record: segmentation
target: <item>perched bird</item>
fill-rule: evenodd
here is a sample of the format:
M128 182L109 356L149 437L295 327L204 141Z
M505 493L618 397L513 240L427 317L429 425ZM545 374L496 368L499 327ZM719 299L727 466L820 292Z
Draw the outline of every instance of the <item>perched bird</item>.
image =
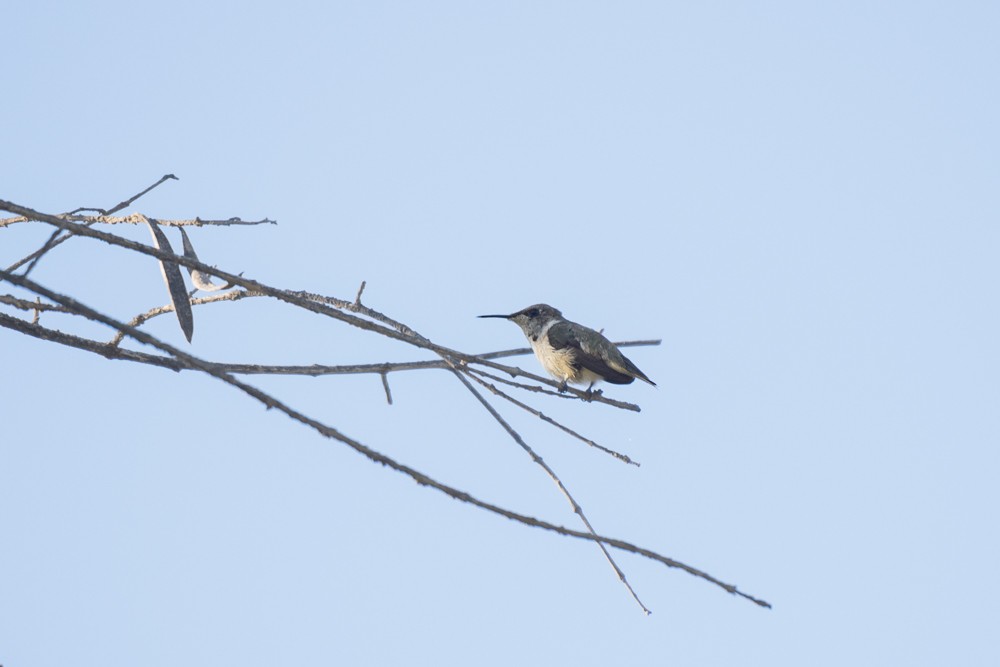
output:
M637 378L655 386L653 382L609 340L599 332L579 324L564 319L560 310L546 304L536 304L509 315L480 315L484 318L503 318L516 323L526 335L537 358L548 373L561 382L563 390L568 382L592 387L594 383L603 380L613 384L630 384Z

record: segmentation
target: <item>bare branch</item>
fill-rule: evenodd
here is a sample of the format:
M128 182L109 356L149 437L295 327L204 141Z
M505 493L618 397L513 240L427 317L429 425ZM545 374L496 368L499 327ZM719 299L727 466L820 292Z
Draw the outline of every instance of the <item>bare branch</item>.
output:
M24 275L28 276L42 257L53 248L65 241L72 236L72 231L60 236L57 229L41 248L8 268L10 272L27 262L31 262L25 270ZM129 205L168 179L178 180L174 175L168 174L144 190L117 205L111 212L115 212ZM9 221L0 220L0 229ZM99 210L97 209L77 209L74 213L84 210ZM104 209L98 209L104 214Z
M533 354L533 350L527 347L508 350L477 355L476 356L483 359L492 359ZM642 340L635 340L615 342L615 346L622 347L660 346L662 339L644 339Z
M9 295L0 295L0 303L4 303L25 311L34 311L68 312L66 309L60 306L42 303L38 300L32 301L18 298L8 294Z
M609 398L598 392L584 392L568 387L561 391L553 391L532 385L515 382L470 366L468 370L481 376L489 378L507 385L534 392L566 399L578 398L585 401L602 403L630 411L639 412L641 408L634 404ZM522 372L520 374L535 379L531 374ZM572 395L568 394L568 390L576 392Z
M156 258L164 268L170 266L179 274L179 267L217 277L243 289L202 299L174 298L178 307L256 296L266 296L436 354L439 360L343 366L270 366L211 362L193 356L137 328L151 318L176 309L170 305L145 312L126 325L63 294L59 294L9 270L0 272L0 279L39 295L36 304L12 296L0 302L34 312L33 323L0 312L0 326L104 356L178 370L192 370L208 373L271 409L276 409L327 438L346 444L371 460L387 466L460 501L525 524L597 543L624 586L644 611L649 614L608 550L609 546L635 553L687 572L765 607L770 605L696 569L629 543L596 534L581 507L555 472L499 414L472 381L566 433L625 462L639 465L627 456L596 443L498 388L483 378L535 392L607 404L624 409L639 411L636 405L606 398L600 393L567 388L549 379L491 360L531 352L526 348L472 355L435 344L406 325L361 303L366 284L362 282L353 301L306 292L279 289L206 265L197 258L182 226L209 224L247 224L237 218L226 221L153 221L140 214L115 219L111 215L172 176L168 175L154 185L111 210L79 209L68 215L51 216L0 199L0 207L26 220L42 221L58 228L44 248L22 262L35 260L70 235L83 236ZM233 374L309 374L379 373L388 404L393 402L388 380L389 372L432 368L450 370L527 454L549 476L582 521L587 531L576 531L493 505L431 478L368 447L325 424L315 420L237 378ZM99 322L116 329L118 335L108 344L41 327L37 319L42 310L61 312ZM159 247L152 247L92 228L96 223L111 224L148 222ZM180 225L185 242L185 256L177 255L155 235L163 236L156 223ZM121 348L124 335L158 350L167 356ZM498 377L483 368L539 383L532 386ZM620 346L660 344L656 341L628 341ZM99 216L76 215L85 210L97 211ZM19 218L0 219L0 227ZM42 296L56 304L42 304Z
M157 219L161 226L170 227L238 226L253 226L267 224L276 225L277 221L265 218L259 220L245 221L238 217L233 217L225 219L203 219L199 217L185 219ZM121 216L97 215L62 214L58 216L69 222L81 223L90 225L97 224L106 224L110 225L123 224L139 225L143 222L141 214L133 214ZM0 228L15 224L29 222L37 219L26 215L18 215L12 217L0 219Z
M361 304L360 297L366 284L363 280L354 303L339 298L301 291L287 293L292 296L316 303L329 305L335 308L345 310L363 315L377 322L387 325L405 337L401 340L411 339L417 341L430 342L411 328L375 310Z
M53 248L59 245L73 236L72 233L67 232L58 237L60 230L56 229L53 233L42 247L17 261L7 267L7 271L14 271L28 262L32 262L24 274L29 275L38 259ZM1 229L3 224L0 224Z
M125 200L108 210L97 208L78 208L71 212L70 215L76 214L85 211L93 211L105 216L112 214L129 206L137 200L163 183L168 180L179 180L174 174L166 174L157 181L145 189Z
M373 461L387 466L410 477L419 484L431 487L453 498L518 522L576 538L600 543L644 556L672 568L678 568L718 586L730 593L743 597L762 607L770 607L769 603L740 591L734 586L721 581L693 567L622 540L571 529L511 511L484 501L448 485L441 483L426 475L368 447L330 427L297 411L253 386L244 383L223 372L215 370L209 364L142 331L104 315L67 296L56 293L28 279L0 269L0 279L29 290L87 318L125 332L140 342L150 345L172 356L183 366L203 371L223 381L258 401L268 408L278 410L293 419L313 429L325 437L340 441ZM34 331L41 328L0 312L0 324L17 330ZM122 359L127 350L113 348Z
M57 245L57 238L63 232L57 229L52 232L50 236L40 249L32 254L33 259L24 271L24 275L29 275L40 260L47 252ZM68 238L72 234L68 233L64 235ZM59 244L66 238L58 240Z
M297 375L314 377L326 375L374 374L381 375L390 405L392 401L387 385L387 374L395 372L436 369L451 370L451 366L443 359L411 362L391 362L345 365L274 365L227 362L205 362L217 371L242 375ZM187 369L172 362L169 358L137 352L129 352L127 357L117 357L107 349L119 346L126 334L119 330L108 343L72 336L74 343L67 342L69 338L58 341L95 352L109 358L127 358L133 361L180 370ZM493 385L482 383L485 387L575 437L627 463L640 465L626 455L604 447L504 393ZM243 298L265 296L260 293L239 290L190 300L192 306L225 301L235 301ZM528 390L538 391L565 399L573 397L533 386L516 383L469 366L470 372ZM147 311L129 321L130 326L137 327L156 316L173 312L173 306L168 304ZM473 355L485 359L507 357L531 352L528 347ZM8 295L0 295L0 302L10 304L25 310L36 310L35 303ZM41 303L41 310L64 313L68 312L64 307ZM54 335L60 333L50 329L46 336L39 332L30 334L49 340L55 340ZM608 399L613 405L620 402Z
M260 293L251 292L244 290L238 290L236 291L188 300L191 306L224 301L234 301L249 297L260 296L264 296ZM175 311L173 305L167 304L150 310L135 317L129 322L130 326L137 327L156 316ZM119 345L125 336L124 332L118 331L115 336L109 343L110 347Z
M556 427L577 439L626 463L639 467L640 463L621 453L606 447L582 435L532 407L516 399L478 377L473 369L469 369L468 376L487 389L540 419Z
M502 365L438 345L420 336L404 325L374 310L341 299L308 293L277 289L242 276L223 271L193 259L164 252L158 249L78 224L59 217L38 212L1 199L0 209L41 221L75 232L81 236L91 238L184 266L201 270L246 289L267 295L316 313L328 316L359 328L381 334L465 363L479 363L507 373L514 377L522 376L559 389L561 385L552 380L512 367ZM596 393L587 392L571 387L564 387L564 391L582 400L602 403L639 412L638 406L611 401ZM357 311L376 322L364 319L343 311Z
M96 341L42 326L35 322L29 322L13 316L0 312L0 326L29 335L36 338L91 352L111 360L128 360L177 371L192 368L171 357L162 356L115 347Z
M395 372L434 369L451 370L452 366L443 359L408 362L391 362L345 365L283 365L249 364L233 362L209 362L216 370L243 375L300 375L313 377L327 375L370 374L386 375ZM0 295L0 303L5 303L26 311L44 311L74 314L61 306L20 299L11 295ZM246 298L267 296L260 292L252 292L240 289L226 293L191 299L190 304L194 306L226 301L236 301ZM567 399L573 397L531 385L515 383L470 366L470 371L506 384ZM531 348L516 348L470 355L472 358L485 360L531 354ZM174 312L173 306L169 304L148 310L129 321L130 326L137 327L149 320L160 315ZM97 348L107 345L117 347L125 337L125 332L120 331L107 343L81 338L80 341L89 341L89 348L104 356L109 356L105 349L98 352ZM653 345L658 345L660 340L640 340L614 343L619 347ZM156 355L148 355L148 357L137 357L132 360L160 366L163 358Z

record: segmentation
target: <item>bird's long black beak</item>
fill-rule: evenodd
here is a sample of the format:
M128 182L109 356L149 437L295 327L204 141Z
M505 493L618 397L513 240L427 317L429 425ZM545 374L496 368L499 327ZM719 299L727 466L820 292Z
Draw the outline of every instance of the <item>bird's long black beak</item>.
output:
M483 315L477 316L480 318L496 318L509 319L513 316L511 315L493 314L489 315Z

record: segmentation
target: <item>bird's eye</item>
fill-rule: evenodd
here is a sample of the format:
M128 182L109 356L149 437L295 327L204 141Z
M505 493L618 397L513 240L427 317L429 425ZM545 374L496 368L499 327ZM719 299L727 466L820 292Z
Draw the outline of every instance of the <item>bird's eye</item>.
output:
M538 317L539 313L538 309L534 308L533 308L527 311L527 313L528 317L533 318Z

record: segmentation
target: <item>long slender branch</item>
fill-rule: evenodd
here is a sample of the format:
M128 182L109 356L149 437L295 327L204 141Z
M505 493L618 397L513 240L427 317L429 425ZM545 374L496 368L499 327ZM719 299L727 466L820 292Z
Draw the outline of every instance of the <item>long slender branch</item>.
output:
M52 342L94 353L111 360L127 360L177 371L184 370L193 370L194 367L187 365L172 357L152 354L116 347L112 347L107 344L49 328L0 312L0 326L43 340Z
M295 375L316 377L326 375L372 374L384 375L396 372L433 369L450 370L450 366L442 359L410 362L389 362L347 365L269 365L206 361L205 363L217 371L241 375ZM40 339L47 340L95 353L109 359L123 359L179 371L193 369L170 357L121 348L116 344L123 334L119 331L110 343L81 337L9 316L0 312L0 324ZM6 295L0 295L0 303L7 303L23 310L38 310L65 313L70 312L62 306L34 302ZM248 292L239 291L192 300L192 305L229 300L236 300L242 296L254 296ZM529 348L484 353L471 356L489 359L532 353ZM172 306L162 306L155 311L172 312ZM135 327L138 318L134 318L129 324ZM470 367L470 372L482 372Z
M190 258L170 253L63 219L57 216L41 213L5 200L0 200L0 209L48 223L75 233L83 237L101 240L107 243L190 268L194 268L251 291L258 292L318 314L324 315L358 328L374 332L466 363L479 363L507 373L513 377L524 377L557 389L561 386L553 380L516 368L481 359L433 343L424 338L403 332L392 326L365 319L313 299L307 299L292 291L278 289L242 276L230 273ZM613 402L596 393L590 393L571 387L565 387L564 391L582 400L601 403L638 412L640 407L631 403ZM359 312L368 311L365 307L346 302Z
M388 389L387 373L410 370L453 369L445 360L415 362L387 362L383 363L333 366L318 365L298 366L272 366L252 364L205 362L217 371L236 374L298 375L314 376L337 374L377 374L381 376L388 400L391 405L391 393ZM190 367L178 365L175 359L131 350L121 353L118 346L125 334L120 330L109 344L83 338L0 314L0 324L39 338L94 352L111 359L122 359L179 370L191 370ZM599 444L473 375L469 376L492 392L585 443L629 464L641 465L628 456ZM0 295L0 303L9 302L25 310L53 310L68 312L64 307L42 304ZM242 290L191 301L193 305L238 299L252 294ZM172 311L172 306L166 305L138 316L128 323L135 328L154 315ZM515 350L506 350L477 355L485 358L511 355ZM468 368L472 373L483 373L476 369ZM530 353L526 347L522 353Z
M277 225L277 221L266 218L258 220L243 220L238 217L223 219L205 219L197 217L185 219L157 219L158 225L170 227L184 227L191 226L195 227L216 226L253 226L267 224ZM128 224L137 225L143 222L141 214L136 213L122 216L65 214L60 215L64 220L78 223L93 224ZM15 224L28 222L35 219L28 216L19 215L11 217L0 219L0 228Z
M225 301L236 301L245 298L264 295L252 292L244 290L236 290L228 292L189 300L192 306ZM174 312L174 305L167 304L138 315L128 322L130 326L136 327L157 316L167 313ZM115 346L119 345L125 336L124 332L118 331L108 345Z
M679 569L716 585L732 594L740 596L764 607L770 607L769 603L738 590L736 586L724 582L696 568L625 541L560 526L489 503L448 485L439 482L422 473L391 458L288 406L255 387L242 382L223 372L214 369L204 361L162 341L147 333L105 315L71 298L48 289L28 279L0 269L0 278L44 297L89 319L126 332L137 341L154 347L172 356L185 366L202 371L223 381L258 401L268 408L278 410L293 419L311 428L325 437L340 441L373 461L387 466L410 477L419 484L431 487L453 498L526 525L540 528L584 540L596 542L641 555L670 567ZM0 323L8 324L19 319L0 313Z
M582 508L556 473L527 443L520 435L478 391L472 385L460 370L456 368L454 374L486 409L511 437L531 458L533 462L540 466L555 484L587 529L589 534L597 536ZM628 581L624 573L615 561L604 544L598 541L598 545L620 580L636 602L648 616L652 612L643 604Z

